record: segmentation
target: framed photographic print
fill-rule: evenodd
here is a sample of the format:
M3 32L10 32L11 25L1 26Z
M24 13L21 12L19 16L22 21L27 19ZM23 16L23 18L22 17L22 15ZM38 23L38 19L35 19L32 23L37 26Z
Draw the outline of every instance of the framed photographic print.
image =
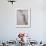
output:
M16 16L16 27L21 28L19 27L24 28L32 26L31 25L31 9L17 9Z

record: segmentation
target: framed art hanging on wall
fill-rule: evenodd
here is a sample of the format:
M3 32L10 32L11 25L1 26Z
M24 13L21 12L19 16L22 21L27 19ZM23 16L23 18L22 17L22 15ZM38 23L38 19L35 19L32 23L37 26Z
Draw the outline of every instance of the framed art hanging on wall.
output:
M24 28L32 26L31 25L31 9L17 9L17 10L16 14L17 12L16 17L16 27L20 28Z

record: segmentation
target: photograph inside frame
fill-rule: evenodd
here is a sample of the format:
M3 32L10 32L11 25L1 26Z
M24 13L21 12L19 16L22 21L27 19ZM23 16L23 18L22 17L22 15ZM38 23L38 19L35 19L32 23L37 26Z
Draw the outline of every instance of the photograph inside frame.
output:
M31 18L30 14L30 10L26 9L17 9L17 27L29 27L31 23L30 22L30 16Z

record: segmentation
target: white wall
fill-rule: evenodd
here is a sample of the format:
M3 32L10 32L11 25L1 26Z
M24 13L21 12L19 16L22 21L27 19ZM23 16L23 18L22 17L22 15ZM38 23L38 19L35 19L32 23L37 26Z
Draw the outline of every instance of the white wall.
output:
M46 6L44 5L46 5L46 1L44 0L17 0L17 2L13 5L10 3L6 1L8 0L0 0L0 40L8 40L15 39L17 36L16 32L17 33L21 31L28 32L31 34L32 39L38 40L38 41L42 40L46 40L46 36L45 38L46 32L46 20L45 22L46 18L46 12L45 14L46 10ZM16 9L18 9L19 8L31 8L31 28L16 28Z

